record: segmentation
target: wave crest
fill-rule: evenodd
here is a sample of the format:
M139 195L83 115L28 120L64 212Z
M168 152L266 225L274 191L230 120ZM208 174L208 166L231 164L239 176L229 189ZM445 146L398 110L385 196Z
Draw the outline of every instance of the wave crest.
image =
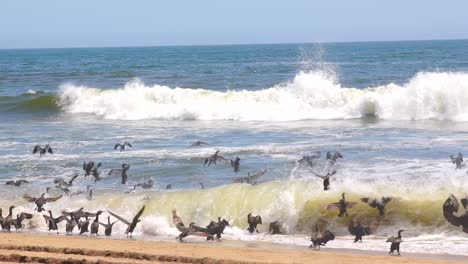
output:
M158 85L148 86L138 80L127 83L123 88L107 90L69 84L62 85L59 94L59 105L69 113L84 113L96 115L106 119L138 120L142 119L183 120L228 120L251 121L288 121L312 119L343 119L358 118L368 115L375 115L382 119L399 120L440 119L442 120L468 121L468 74L457 72L425 72L419 73L404 85L391 84L363 89L341 87L336 80L323 72L300 72L291 82L262 90L252 91L245 90L220 92L205 89L173 88Z

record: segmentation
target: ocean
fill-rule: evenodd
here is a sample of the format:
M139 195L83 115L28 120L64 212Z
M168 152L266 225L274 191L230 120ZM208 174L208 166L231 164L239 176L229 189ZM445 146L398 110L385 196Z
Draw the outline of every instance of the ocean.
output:
M384 241L400 229L405 229L402 251L467 255L468 234L446 222L442 213L442 204L451 193L462 199L468 192L467 168L456 169L449 156L468 150L468 40L433 41L205 46L0 50L0 181L24 179L31 183L17 187L1 184L0 206L5 211L10 204L18 205L17 211L33 211L34 206L23 199L23 194L39 196L58 178L70 179L76 173L80 174L70 192L84 192L44 206L57 214L63 209L110 210L131 219L141 205L146 204L143 220L134 234L146 239L173 240L179 233L172 223L172 209L176 209L185 224L193 222L203 226L220 216L229 220L232 226L227 228L222 239L269 242L307 247L310 243L310 235L315 222L337 235L326 247L386 251L390 246ZM363 243L353 244L347 226L355 217L369 223L378 218L378 211L359 200L363 197L393 196L375 233L364 238ZM333 165L337 172L331 179L331 189L324 192L321 179L313 173L326 174L332 167L324 158L327 151L338 151L345 156ZM349 217L337 217L338 212L327 210L326 204L339 201L344 191L348 199L359 204L349 210ZM240 171L236 173L225 162L204 166L203 161L217 150L226 159L240 158ZM95 183L91 177L84 177L83 162L101 162L101 180ZM250 234L247 230L247 213L262 216L261 233ZM235 179L262 170L268 171L254 185L235 183ZM123 163L130 164L127 184L122 184L120 175L108 175L109 169L120 168ZM297 159L317 151L322 153L314 167L299 165ZM40 157L31 153L36 144L50 144L54 153ZM38 213L27 226L33 230L46 231L46 224ZM268 223L279 220L285 234L268 235ZM134 185L153 179L154 188L133 190ZM114 145L126 141L133 145L122 152L114 149ZM207 146L187 148L197 140L208 142ZM86 200L88 185L93 190L94 200ZM126 226L116 224L116 233L123 232ZM51 196L61 194L61 190L52 187Z

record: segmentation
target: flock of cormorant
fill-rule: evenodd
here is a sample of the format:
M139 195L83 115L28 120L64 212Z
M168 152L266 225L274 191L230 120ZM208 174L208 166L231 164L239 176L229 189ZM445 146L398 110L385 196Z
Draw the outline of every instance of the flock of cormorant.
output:
M108 210L107 223L102 223L99 218L103 211L98 211L94 213L84 211L83 207L75 211L63 211L56 218L49 209L47 214L42 214L49 231L53 230L59 233L57 224L66 220L65 230L67 235L71 235L76 226L81 236L87 233L98 236L100 226L104 226L104 234L110 237L114 225L119 222L128 226L124 234L131 237L145 209L144 205L130 221ZM172 212L174 225L181 232L177 238L181 241L186 237L191 235L202 236L209 240L220 238L225 228L230 222L218 216L218 221L212 221L205 227L200 227L191 222L188 227L184 225L175 208ZM468 197L459 200L455 195L451 194L443 204L443 215L450 224L458 227L462 227L464 232L468 233ZM12 225L17 230L22 229L24 220L33 218L33 214L25 212L17 213L14 219L13 214L14 206L10 206L8 215L4 218L0 207L0 223L2 230L10 232ZM374 221L369 224L364 224L358 219L352 219L347 230L355 237L354 242L362 242L362 238L375 232L379 222ZM330 190L330 178L336 174L335 163L344 156L339 152L328 152L325 157L330 166L328 174L322 175L312 171L312 173L323 180L324 191ZM321 230L319 224L315 224L311 238L312 243L310 247L318 250L328 242L335 239L335 235L329 230ZM40 213L46 211L44 207L47 203L51 203L61 199L63 195L53 197L47 196L50 186L40 197L33 197L27 194L22 195L24 199L36 205L35 211ZM227 159L219 155L219 149L213 154L205 159L203 165L209 166L220 161L232 167L235 173L240 171L240 158ZM338 217L348 217L348 210L358 204L357 202L350 202L346 200L346 194L342 192L342 198L338 201L327 205L327 210L338 210ZM390 197L373 198L365 197L360 201L379 211L379 217L385 217L385 206L394 199ZM102 164L91 161L82 165L85 177L92 175L95 182L102 179L98 170ZM54 179L54 184L68 196L81 193L71 193L69 189L79 174L75 174L68 182L62 178ZM311 168L315 166L321 155L320 150L312 154L304 156L297 161L297 165L304 165ZM400 243L403 242L401 234L405 230L399 230L397 237L391 236L385 241L391 243L389 254L396 252L400 256ZM250 175L232 180L237 183L257 184L257 179L265 174L267 170L262 170ZM248 229L249 233L258 232L257 225L262 224L262 218L258 215L254 217L250 212L247 217ZM108 175L120 174L122 178L121 184L126 184L128 179L127 172L130 168L130 165L123 163L122 168L109 170ZM40 156L54 153L49 145L36 145L33 150L33 154L39 153ZM268 231L272 234L282 234L282 223L278 220L270 223ZM463 155L459 152L457 156L451 155L450 158L456 169L461 169L463 161ZM115 144L114 150L124 151L126 147L134 147L128 142ZM152 180L134 185L134 189L138 186L148 189L153 187L154 181ZM6 182L7 185L18 186L29 182L25 180L11 180ZM211 145L202 141L196 141L187 148ZM88 185L88 199L93 199L92 190ZM465 210L464 215L461 211L460 203ZM115 221L111 221L111 216L115 218ZM170 183L166 188L171 189ZM200 183L203 190L204 185Z

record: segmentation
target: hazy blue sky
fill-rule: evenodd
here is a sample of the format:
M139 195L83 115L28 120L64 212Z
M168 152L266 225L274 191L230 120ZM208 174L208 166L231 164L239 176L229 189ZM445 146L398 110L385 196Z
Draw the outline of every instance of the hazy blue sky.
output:
M368 0L328 0L324 1L296 0L233 0L229 1L217 0L168 0L164 1L152 0L78 0L74 1L58 0L1 0L0 5L0 48L51 47L130 46L215 44L310 42L384 40L445 39L455 39L468 38L468 0L394 0L390 1Z

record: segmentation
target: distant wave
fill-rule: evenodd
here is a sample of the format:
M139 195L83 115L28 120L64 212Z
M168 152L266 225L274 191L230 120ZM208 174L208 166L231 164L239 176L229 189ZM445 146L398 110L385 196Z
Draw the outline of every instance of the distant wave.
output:
M387 85L362 89L346 88L322 72L301 72L289 83L262 90L252 91L245 90L220 92L205 89L173 88L157 85L149 86L137 81L129 82L121 89L107 90L69 84L62 85L59 95L59 105L69 113L86 113L96 115L106 119L138 120L142 119L215 120L266 121L285 121L315 119L343 119L358 118L368 115L375 115L382 119L401 120L436 119L459 121L468 121L468 74L453 72L422 72L413 77L407 84L400 86L392 83Z

